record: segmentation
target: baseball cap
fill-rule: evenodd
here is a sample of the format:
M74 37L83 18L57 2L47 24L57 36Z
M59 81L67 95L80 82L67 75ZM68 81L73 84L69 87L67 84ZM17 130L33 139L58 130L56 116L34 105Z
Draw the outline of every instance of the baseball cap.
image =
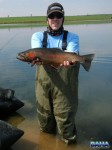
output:
M58 12L64 15L64 11L63 6L59 3L52 3L52 4L48 6L47 12L47 16L48 16L52 13L54 12Z

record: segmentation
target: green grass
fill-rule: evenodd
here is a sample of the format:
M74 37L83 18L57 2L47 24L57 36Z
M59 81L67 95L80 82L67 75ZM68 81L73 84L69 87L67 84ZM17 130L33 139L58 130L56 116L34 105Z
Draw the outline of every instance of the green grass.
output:
M71 20L78 21L82 20L81 21L89 20L87 21L94 20L107 20L112 19L112 14L104 14L100 15L89 15L75 16L69 16L65 17L66 21Z
M46 18L45 16L34 16L30 17L6 17L0 18L0 24L16 24L21 23L19 24L24 23L38 23L39 22L40 23L45 22Z
M6 27L8 27L6 26L10 24L10 27L22 27L26 26L24 27L31 26L42 26L46 25L46 16L32 16L28 17L1 17L0 20L0 28ZM100 15L90 15L74 16L65 16L65 24L78 24L93 23L112 22L112 14L102 14Z

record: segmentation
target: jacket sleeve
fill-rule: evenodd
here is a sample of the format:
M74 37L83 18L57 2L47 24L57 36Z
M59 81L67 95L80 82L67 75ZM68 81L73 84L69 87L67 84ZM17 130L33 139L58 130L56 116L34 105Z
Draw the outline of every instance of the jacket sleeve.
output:
M69 31L67 39L67 52L73 52L79 54L79 39L78 35L77 35L73 33L70 33Z
M31 38L31 48L38 48L42 47L43 33L41 32L37 32L33 34Z

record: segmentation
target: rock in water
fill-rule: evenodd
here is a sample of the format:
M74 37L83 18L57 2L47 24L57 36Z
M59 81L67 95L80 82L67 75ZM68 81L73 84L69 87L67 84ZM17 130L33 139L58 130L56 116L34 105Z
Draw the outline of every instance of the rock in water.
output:
M20 108L24 106L24 103L19 100L18 99L14 97L11 101L7 101L2 99L0 99L0 115L4 115L9 114L14 112Z
M4 121L1 121L0 119L0 150L6 150L10 148L24 133L25 132L9 124Z
M24 106L24 103L17 99L14 95L14 93L15 91L10 89L6 89L0 88L0 115L4 115L9 114L14 112L20 108Z

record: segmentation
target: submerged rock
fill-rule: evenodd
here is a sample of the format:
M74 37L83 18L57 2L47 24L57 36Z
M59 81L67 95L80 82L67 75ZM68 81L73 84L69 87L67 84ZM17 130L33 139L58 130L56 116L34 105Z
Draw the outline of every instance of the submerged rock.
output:
M17 99L14 95L15 91L10 89L6 89L0 88L0 115L4 115L12 113L24 106L24 103Z
M0 99L9 100L11 100L14 96L15 91L10 89L6 89L0 88Z
M4 121L1 121L0 119L0 150L6 150L10 148L24 133L25 132L9 124Z

